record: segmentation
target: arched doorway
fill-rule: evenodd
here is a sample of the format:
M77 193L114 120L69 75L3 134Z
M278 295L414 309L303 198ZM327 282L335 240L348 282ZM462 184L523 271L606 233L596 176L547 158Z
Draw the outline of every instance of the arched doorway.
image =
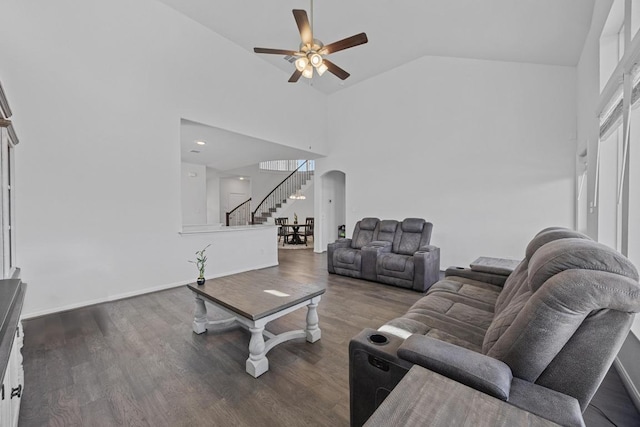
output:
M346 220L346 211L345 190L346 176L344 172L334 170L326 173L321 176L318 194L316 201L317 211L321 221L317 221L315 233L316 237L314 248L314 252L322 252L326 251L328 243L335 241L338 237L338 227L345 224Z

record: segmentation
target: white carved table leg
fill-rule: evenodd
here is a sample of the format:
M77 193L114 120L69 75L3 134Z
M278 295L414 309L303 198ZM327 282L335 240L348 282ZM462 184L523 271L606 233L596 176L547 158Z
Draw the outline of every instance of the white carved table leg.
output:
M268 370L269 365L268 360L265 355L265 343L263 335L264 330L264 326L257 327L250 327L251 337L249 347L250 356L246 361L246 372L256 378Z
M201 296L195 294L195 303L193 327L193 331L197 334L201 334L206 332L207 328L206 326L207 322L207 312L205 303Z
M312 299L308 305L308 310L306 320L307 325L305 330L306 334L306 340L311 343L318 341L321 337L321 330L318 325L319 321L317 310L318 305L321 298L322 297L318 296Z

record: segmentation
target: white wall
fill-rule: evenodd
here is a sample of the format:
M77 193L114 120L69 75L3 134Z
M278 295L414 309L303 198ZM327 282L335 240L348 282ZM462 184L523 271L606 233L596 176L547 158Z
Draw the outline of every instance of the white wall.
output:
M206 167L206 193L207 215L207 224L219 224L225 222L225 218L220 218L220 177L218 171L212 168Z
M191 164L183 162L181 165L181 195L182 221L184 225L197 224L205 224L207 221L207 182L206 167L202 165Z
M350 234L357 219L368 216L401 220L406 217L422 217L434 223L433 244L441 247L443 268L453 264L465 265L481 255L521 258L528 242L539 229L553 225L573 227L576 68L437 57L425 57L332 95L329 99L330 156L316 161L318 175L333 169L346 172L347 229Z
M30 315L106 299L195 279L194 267L186 262L195 251L213 242L210 254L212 275L277 263L277 254L263 247L239 248L221 234L180 236L180 117L301 149L326 154L326 97L305 85L287 84L287 74L268 65L252 52L246 51L154 0L33 1L4 0L0 17L0 77L11 103L21 143L16 154L16 202L18 263L29 286L23 313ZM307 117L314 117L318 133L307 134ZM309 135L303 142L296 136Z
M251 186L252 208L253 209L278 185L292 172L264 171L259 169L259 164L248 166L225 171L226 173L241 176L249 177L251 181Z

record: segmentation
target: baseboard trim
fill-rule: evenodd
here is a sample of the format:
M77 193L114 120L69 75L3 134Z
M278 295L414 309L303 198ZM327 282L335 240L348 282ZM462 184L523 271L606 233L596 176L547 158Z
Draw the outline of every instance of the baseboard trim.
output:
M155 292L174 288L187 285L195 280L187 280L146 288L139 290L104 297L72 304L60 307L32 312L33 313L23 313L21 319L26 320L44 316L56 313L59 313L102 303L116 301ZM206 279L212 279L237 274L244 272L277 266L279 264L271 264L259 265L254 268L235 271L231 271L216 275L206 277Z
M614 365L631 399L638 410L640 411L640 392L634 383L632 379L627 371L624 366L617 357L614 361Z

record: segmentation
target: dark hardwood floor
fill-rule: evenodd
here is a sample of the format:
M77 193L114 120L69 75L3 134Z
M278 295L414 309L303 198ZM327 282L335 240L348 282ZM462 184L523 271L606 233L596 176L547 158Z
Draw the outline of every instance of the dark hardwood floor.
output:
M280 344L268 353L270 370L256 380L245 372L245 361L248 356L249 333L241 328L195 336L191 329L194 300L192 293L183 287L24 321L25 337L24 349L25 385L20 416L20 426L299 426L349 426L348 341L364 327L376 327L403 313L421 294L388 286L327 274L326 255L314 254L311 250L279 251L280 267L261 270L261 274L281 276L299 281L326 284L327 290L318 308L323 339L311 345L302 339ZM604 412L629 413L629 403L619 396L619 379L607 376L605 396L594 400ZM306 313L304 308L273 322L266 328L275 333L304 326ZM612 425L601 423L606 419L597 413L586 422L589 426ZM619 426L628 425L629 416L613 418Z

